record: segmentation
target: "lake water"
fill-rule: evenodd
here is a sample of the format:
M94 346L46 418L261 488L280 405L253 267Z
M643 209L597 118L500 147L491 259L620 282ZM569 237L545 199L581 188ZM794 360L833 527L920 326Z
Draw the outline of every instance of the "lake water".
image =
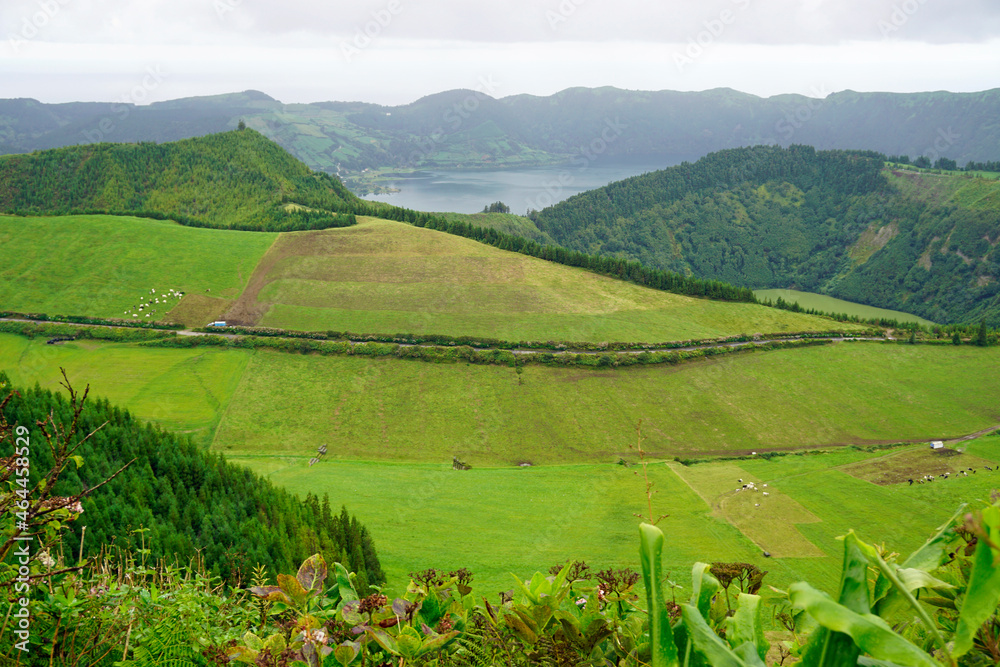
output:
M420 211L472 213L481 212L485 206L500 201L511 207L511 213L524 215L528 209L540 210L581 192L601 187L618 180L680 164L685 158L664 158L657 161L597 162L583 166L572 164L546 167L500 170L447 171L443 170L421 171L385 183L401 192L378 195L368 195L364 198Z

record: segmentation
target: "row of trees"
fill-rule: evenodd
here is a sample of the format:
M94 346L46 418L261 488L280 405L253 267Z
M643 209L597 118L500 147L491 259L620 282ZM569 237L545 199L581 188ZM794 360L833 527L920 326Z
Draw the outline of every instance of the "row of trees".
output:
M912 165L921 168L932 168L947 171L977 171L1000 172L1000 161L988 161L984 162L968 161L964 168L959 168L957 161L944 157L940 157L933 161L927 156L920 156L912 161L908 155L894 155L888 157L888 161L892 163Z

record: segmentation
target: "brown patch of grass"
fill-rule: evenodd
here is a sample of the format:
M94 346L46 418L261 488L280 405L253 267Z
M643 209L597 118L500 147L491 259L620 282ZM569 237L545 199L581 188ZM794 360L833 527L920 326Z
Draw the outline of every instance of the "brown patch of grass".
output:
M983 468L987 465L991 465L991 461L950 449L932 450L925 445L844 466L840 470L854 477L882 486L897 484L908 484L908 480L913 479L915 483L926 475L932 475L938 478L932 483L961 483L961 470L973 474L968 468L978 471L974 474L993 474ZM950 479L943 479L944 473L949 473Z
M232 299L220 298L188 293L182 299L162 320L166 323L176 323L191 327L199 327L222 318L223 314L233 303Z
M879 221L874 221L850 248L848 253L856 265L864 264L873 254L880 250L899 233L898 223L893 221L885 225L879 226Z

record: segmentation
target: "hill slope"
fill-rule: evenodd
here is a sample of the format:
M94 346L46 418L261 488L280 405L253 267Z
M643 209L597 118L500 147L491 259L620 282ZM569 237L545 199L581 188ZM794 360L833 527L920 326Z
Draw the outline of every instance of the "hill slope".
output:
M249 471L199 449L191 441L141 422L128 412L102 399L85 403L80 413L78 439L95 430L94 436L81 442L76 452L84 459L80 466L68 466L53 489L53 495L71 497L89 487L95 490L83 500L87 532L83 544L82 522L71 522L62 550L70 563L76 560L81 543L87 556L111 545L136 547L140 539L153 558L188 559L199 549L207 570L232 582L248 580L252 567L259 563L280 571L291 569L318 549L334 560L350 559L372 584L384 579L370 536L362 526L350 534L351 520L344 509L345 522L334 518L329 504L323 514L315 500L305 506L290 493L278 489ZM67 429L73 421L73 407L65 397L36 387L13 393L0 418L27 427L33 436L42 439L35 424L50 417ZM53 465L52 452L40 446L32 450L32 481ZM3 399L13 392L7 374L0 372ZM93 488L133 460L135 461L106 485ZM13 447L13 442L1 442L7 452ZM143 528L149 531L144 535L132 532ZM359 546L358 559L352 552Z
M216 319L293 329L363 333L425 333L523 340L641 341L658 342L744 333L844 329L849 325L747 303L729 303L673 294L485 245L472 240L394 221L360 218L360 224L346 228L277 234L188 228L168 222L128 217L96 216L21 218L0 216L0 308L18 311L179 322L196 327Z
M749 145L804 143L823 149L869 148L889 154L917 156L938 152L960 163L1000 159L1000 130L994 120L1000 115L1000 89L973 93L928 92L911 94L839 92L824 96L779 95L767 99L724 88L700 92L632 91L608 88L572 88L547 97L520 95L496 99L481 91L455 90L430 95L410 104L391 107L355 102L330 102L286 105L256 91L142 105L42 104L34 100L0 100L0 153L21 152L98 141L168 141L235 128L241 118L312 167L345 177L376 168L518 166L548 164L575 159L590 162L591 143L603 137L600 158L620 159L685 156L691 159L722 149ZM604 134L609 122L617 129L611 142Z
M823 293L865 304L911 312L937 322L988 320L1000 324L1000 256L994 251L1000 238L1000 182L967 175L885 170L883 155L867 152L819 151L801 145L787 148L762 146L716 152L696 162L628 179L577 196L538 213L534 220L540 230L562 245L576 250L635 258L648 265L758 288L790 288Z
M164 144L99 144L58 149L27 155L13 155L0 158L0 212L28 214L64 214L74 212L126 213L169 218L195 226L270 230L340 226L352 223L349 215L336 215L330 212L348 209L357 200L333 176L313 172L269 139L251 129Z

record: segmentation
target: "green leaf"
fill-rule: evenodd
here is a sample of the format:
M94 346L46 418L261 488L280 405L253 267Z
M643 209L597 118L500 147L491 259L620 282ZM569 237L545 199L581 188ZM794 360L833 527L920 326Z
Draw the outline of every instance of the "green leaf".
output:
M789 598L794 607L804 609L823 626L837 633L848 635L859 649L877 659L894 661L902 667L940 667L939 663L921 649L894 632L888 624L877 616L870 614L859 614L836 602L827 595L801 581L789 586ZM810 667L843 666L856 664L857 658L850 662L843 658L836 662L807 663Z
M443 634L437 634L432 637L424 638L417 655L419 657L431 652L440 650L461 633L453 630Z
M386 651L393 655L399 656L400 654L396 639L384 631L378 628L366 627L367 633Z
M671 667L679 665L679 657L661 584L661 558L664 541L664 536L661 530L653 525L642 523L639 528L640 532L640 556L642 573L646 592L652 657L652 667Z
M408 660L411 660L419 655L422 644L422 639L418 631L412 627L406 626L399 634L396 639L399 655Z
M712 600L716 593L721 590L721 586L716 578L709 573L711 565L698 562L692 567L692 596L691 601L703 617L708 615L710 612Z
M941 634L937 626L929 616L925 607L920 604L900 579L897 573L899 568L895 568L886 563L873 546L860 542L853 530L845 537L845 541L853 541L870 563L878 567L885 578L889 580L895 589L894 594L899 595L912 609L936 641L945 655L946 660L949 664L953 662L950 658L950 651L944 638Z
M264 649L266 649L271 656L278 656L288 647L283 636L279 634L275 634L268 637L264 642Z
M308 593L294 576L284 574L278 574L276 578L281 589L292 601L295 606L304 607L308 598Z
M254 652L260 652L264 647L264 642L255 633L248 631L243 635L243 641L247 648Z
M348 570L340 563L335 563L336 574L337 578L337 585L340 593L341 603L356 601L360 599L351 581Z
M1000 510L996 507L990 507L982 512L982 525L987 535L979 537L973 557L972 567L954 638L955 644L953 656L957 657L966 654L972 647L974 637L979 629L997 610L1000 605L1000 552L989 544L1000 545Z
M321 591L324 582L327 577L328 569L324 559L321 554L317 553L307 559L300 567L296 576L297 579L303 588L308 591Z
M79 469L84 465L84 460L82 456L77 455L73 455L70 457L72 461L73 460L76 465L76 468Z
M347 642L345 641L334 648L333 654L338 663L343 667L347 667L357 656L360 652L360 642Z
M740 593L738 597L738 606L734 615L724 621L726 628L726 640L734 650L745 643L751 643L761 661L765 659L770 646L766 639L761 625L760 612L760 596Z
M755 663L748 663L735 654L723 640L713 631L697 608L689 604L681 605L683 622L688 631L690 639L695 649L704 656L712 667L749 667L749 665L763 665L759 661Z

